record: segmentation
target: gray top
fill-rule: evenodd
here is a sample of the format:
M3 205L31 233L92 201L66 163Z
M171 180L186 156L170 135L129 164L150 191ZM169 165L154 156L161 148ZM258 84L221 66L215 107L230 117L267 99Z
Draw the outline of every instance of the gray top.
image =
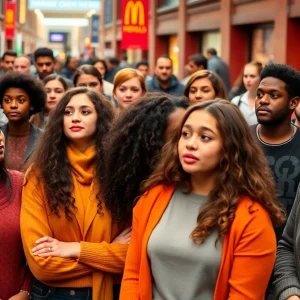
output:
M274 284L275 298L273 299L285 300L294 295L300 297L300 185L299 185L293 207L290 214L283 233L282 238L279 242L277 252L274 274L275 279L273 283Z
M256 114L255 109L256 108L252 108L249 104L248 97L248 92L244 93L244 94L234 97L231 102L239 107L240 112L241 112L249 125L253 125L258 123Z
M184 194L182 190L177 189L174 193L161 219L150 236L147 248L148 256L150 261L153 280L153 300L184 300L191 299L212 300L221 260L222 248L222 242L218 242L215 248L215 243L217 236L217 230L213 231L202 245L196 245L189 236L197 224L197 218L200 206L208 201L208 197L195 194Z

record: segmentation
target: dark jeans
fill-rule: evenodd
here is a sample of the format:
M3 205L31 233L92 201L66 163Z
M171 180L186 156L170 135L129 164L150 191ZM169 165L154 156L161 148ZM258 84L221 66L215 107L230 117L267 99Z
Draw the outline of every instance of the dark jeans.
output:
M51 300L92 300L92 288L61 288L51 287L44 284L35 279L33 281L31 299L34 300L44 300L42 299Z

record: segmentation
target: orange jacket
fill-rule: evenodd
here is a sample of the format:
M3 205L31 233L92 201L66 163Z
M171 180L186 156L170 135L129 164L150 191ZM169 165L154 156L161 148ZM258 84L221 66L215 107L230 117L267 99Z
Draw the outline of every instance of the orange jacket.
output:
M276 239L272 224L269 216L265 209L258 203L252 201L248 198L244 197L239 202L236 212L235 218L228 233L223 239L222 256L220 268L215 289L214 300L223 300L227 299L242 300L262 300L274 265L276 253ZM174 191L173 187L159 185L153 188L141 198L134 209L133 220L133 229L125 265L125 269L122 283L120 300L152 300L152 284L151 271L147 254L147 244L153 230L159 221L165 210L171 198ZM252 205L252 213L249 212L249 205Z
M67 220L63 211L60 211L61 217L59 218L50 212L46 199L42 182L38 185L36 172L31 172L23 189L21 217L21 232L25 254L30 268L34 276L42 282L50 286L57 287L69 287L73 288L88 287L93 287L93 300L112 300L113 274L122 274L124 267L128 245L115 243L110 243L119 232L116 223L113 224L110 216L103 204L102 214L97 214L97 201L94 195L98 190L90 185L82 185L77 188L78 184L74 181L74 192L73 196L76 200L75 203L77 210L71 221ZM79 259L54 257L49 257L45 258L33 255L32 249L35 245L35 241L45 236L50 236L64 242L80 242L81 250ZM89 166L85 166L92 159L88 159L87 154L93 158L93 149L89 149L90 153L83 154L73 149L73 152L68 151L71 163L75 160L79 166L84 165L84 170L78 169L72 171L72 177L75 173L81 181L89 177L93 169L93 165ZM77 192L86 195L85 201L85 205L79 201L76 201L81 197L76 195ZM86 168L90 172L84 172Z

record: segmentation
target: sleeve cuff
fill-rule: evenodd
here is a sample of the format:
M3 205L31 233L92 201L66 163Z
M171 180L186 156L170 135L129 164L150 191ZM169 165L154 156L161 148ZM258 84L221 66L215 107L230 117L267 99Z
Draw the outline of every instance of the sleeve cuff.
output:
M278 299L279 300L286 300L290 297L292 296L296 296L300 297L300 289L295 287L290 287L292 288L289 288L283 291L280 295Z

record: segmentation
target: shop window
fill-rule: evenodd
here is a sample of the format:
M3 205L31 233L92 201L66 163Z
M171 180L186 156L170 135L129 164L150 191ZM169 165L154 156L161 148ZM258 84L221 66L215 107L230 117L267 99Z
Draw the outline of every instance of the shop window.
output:
M249 58L253 61L258 61L264 64L266 64L273 60L274 56L273 57L274 45L274 37L273 33L274 31L274 27L271 23L266 25L261 25L254 28L252 32L251 53L251 57Z
M178 6L179 4L179 0L158 0L158 8L165 7L169 7Z
M205 56L207 50L210 48L215 48L218 54L218 56L221 56L221 36L220 31L206 31L208 32L203 32L202 37L202 52Z
M169 41L169 56L172 60L173 62L173 71L174 75L176 75L178 74L179 66L179 58L178 54L179 52L178 41L178 37L176 36L170 36Z

